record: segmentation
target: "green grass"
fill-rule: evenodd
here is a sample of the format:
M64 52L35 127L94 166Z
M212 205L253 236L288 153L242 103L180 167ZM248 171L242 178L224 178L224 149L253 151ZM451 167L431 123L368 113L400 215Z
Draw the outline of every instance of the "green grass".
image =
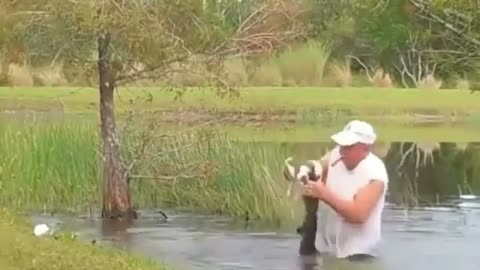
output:
M154 176L169 171L174 175L200 175L195 179L184 179L180 178L169 183L161 184L154 180L138 180L142 186L137 189L137 194L148 193L154 190L156 195L162 200L162 204L168 207L177 207L240 217L248 217L253 220L277 223L288 223L292 221L298 221L300 204L286 197L287 186L282 174L283 160L287 157L288 153L286 149L282 149L274 145L256 145L249 143L236 143L220 135L216 135L209 138L195 135L195 139L185 137L166 144L161 147L154 146L149 152L158 153L158 148L169 153L162 156L151 155L142 165L139 169L141 173ZM185 145L195 145L185 149ZM160 170L159 164L163 165Z
M94 198L100 194L97 187L99 174L97 153L98 147L95 126L87 124L75 123L68 124L62 123L47 124L17 125L16 124L2 125L0 129L0 151L5 154L0 155L0 202L4 205L17 208L44 208L53 209L60 208L74 210L78 208L86 208L95 204Z
M0 268L7 270L45 269L54 270L66 270L95 269L102 270L106 269L127 270L162 270L171 269L164 265L153 261L138 255L115 250L111 248L95 246L75 240L70 239L66 237L58 240L51 237L44 237L40 238L33 236L32 229L32 225L19 215L15 214L8 210L0 210Z
M278 68L281 74L283 85L287 84L292 85L321 85L323 82L323 77L325 73L325 68L331 53L331 46L327 43L316 41L309 41L290 50L288 49L279 54L279 55L271 60Z
M219 98L210 90L198 88L192 88L184 96L181 101L173 102L174 93L155 88L121 88L116 96L116 103L118 111L123 111L131 107L128 100L132 100L135 107L147 110L200 109L219 111L269 112L276 111L310 112L308 111L345 110L356 115L375 115L379 116L396 115L407 115L413 113L434 113L448 115L475 114L480 112L480 94L472 94L464 90L447 90L431 91L412 89L338 88L292 87L262 87L240 88L240 98ZM41 87L33 88L0 88L0 103L2 108L9 109L26 109L49 110L62 109L68 112L83 112L96 111L98 107L98 90L91 88L75 88L59 87L55 88ZM151 102L145 100L150 94L152 98Z
M162 138L154 138L159 130L139 122L132 130L126 130L122 139L122 152L128 165L134 159L138 161L131 172L136 178L132 180L133 199L136 207L167 207L189 209L209 213L216 213L238 217L246 217L268 222L288 222L296 219L299 212L293 202L285 198L286 184L281 175L280 167L287 153L274 148L258 147L251 144L238 144L222 135L203 130ZM40 122L23 125L5 124L0 127L0 149L4 155L0 155L0 203L5 206L25 210L65 211L74 212L98 208L101 204L101 187L99 149L99 139L94 124L88 121L76 123L50 123ZM144 142L143 137L151 138L144 149L145 154L138 158L134 151ZM165 176L184 176L194 176L191 178L165 179ZM152 180L144 176L158 178Z

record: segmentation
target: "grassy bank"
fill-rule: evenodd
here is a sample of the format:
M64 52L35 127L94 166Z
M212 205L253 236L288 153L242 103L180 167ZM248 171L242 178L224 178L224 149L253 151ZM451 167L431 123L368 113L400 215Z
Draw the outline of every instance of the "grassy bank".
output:
M65 238L61 238L57 240L50 237L44 238L40 238L33 236L32 227L26 220L8 210L0 210L0 258L0 268L7 270L44 269L68 270L91 269L107 269L130 270L136 269L153 270L165 270L170 268L142 257L115 250L110 248L93 246L86 243Z
M285 198L286 185L280 170L286 152L279 152L278 148L256 147L248 143L240 145L221 135L201 130L179 135L157 138L153 136L157 131L149 125L142 128L133 127L131 132L127 130L122 138L122 152L128 165L131 161L136 161L132 171L132 180L133 196L136 207L166 207L194 209L205 212L223 214L275 222L297 220L296 204ZM9 154L0 156L0 201L3 205L19 209L55 211L78 211L98 208L101 204L101 193L100 162L98 154L99 142L95 123L90 122L82 123L63 123L33 123L25 125L4 124L0 130L0 152ZM136 151L142 148L144 154L139 156Z
M333 117L337 114L364 116L388 117L410 119L413 114L437 114L446 116L451 120L462 120L467 116L480 115L480 95L463 90L440 90L432 91L416 89L349 88L282 87L276 88L272 87L258 88L240 88L240 98L218 98L211 90L198 88L189 89L180 101L174 101L174 93L155 88L121 88L118 93L116 102L117 110L122 112L132 108L145 111L184 110L204 110L212 112L264 112L268 113L279 112L292 112L303 115L307 118L314 116L317 112L327 113ZM0 89L0 107L9 110L23 109L44 111L59 110L66 112L95 112L98 108L98 94L96 89L90 88L45 87L23 88L11 88L5 87Z

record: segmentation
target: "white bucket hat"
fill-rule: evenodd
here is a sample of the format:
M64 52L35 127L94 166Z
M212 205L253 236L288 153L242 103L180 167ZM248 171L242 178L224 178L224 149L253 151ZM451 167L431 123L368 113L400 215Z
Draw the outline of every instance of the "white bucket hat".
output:
M331 136L331 139L336 143L341 146L347 146L352 145L356 143L362 143L370 145L374 144L376 139L376 135L374 130L372 126L368 123L363 121L357 120L353 120L348 123L343 130Z

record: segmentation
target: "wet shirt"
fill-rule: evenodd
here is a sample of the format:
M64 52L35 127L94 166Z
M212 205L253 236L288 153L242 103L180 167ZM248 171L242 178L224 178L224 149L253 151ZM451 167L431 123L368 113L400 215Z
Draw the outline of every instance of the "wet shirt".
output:
M330 165L340 157L339 147L333 149L328 157L329 163L327 182L327 187L343 199L352 200L359 189L365 186L373 179L385 182L385 187L383 195L377 203L367 221L362 224L354 224L347 222L331 208L326 204L320 201L318 216L318 233L319 233L317 246L320 252L327 252L339 258L344 258L356 254L365 254L376 255L376 249L381 239L381 216L385 202L385 196L388 184L388 175L383 161L371 152L354 170L348 170L342 162L338 162L334 167Z

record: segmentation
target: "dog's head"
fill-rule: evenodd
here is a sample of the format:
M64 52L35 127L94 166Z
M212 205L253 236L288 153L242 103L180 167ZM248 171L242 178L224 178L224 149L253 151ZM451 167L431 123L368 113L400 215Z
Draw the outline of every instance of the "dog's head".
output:
M287 191L287 195L290 196L293 186L297 183L302 184L306 184L308 180L315 181L321 178L323 172L323 168L320 161L312 160L308 160L300 164L294 164L292 156L285 160L285 166L283 174L285 178L289 183L289 187Z
M314 160L308 160L300 164L293 164L293 158L289 156L285 161L284 175L286 180L290 182L291 181L300 181L302 182L307 180L317 181L322 175L323 169L320 161Z

